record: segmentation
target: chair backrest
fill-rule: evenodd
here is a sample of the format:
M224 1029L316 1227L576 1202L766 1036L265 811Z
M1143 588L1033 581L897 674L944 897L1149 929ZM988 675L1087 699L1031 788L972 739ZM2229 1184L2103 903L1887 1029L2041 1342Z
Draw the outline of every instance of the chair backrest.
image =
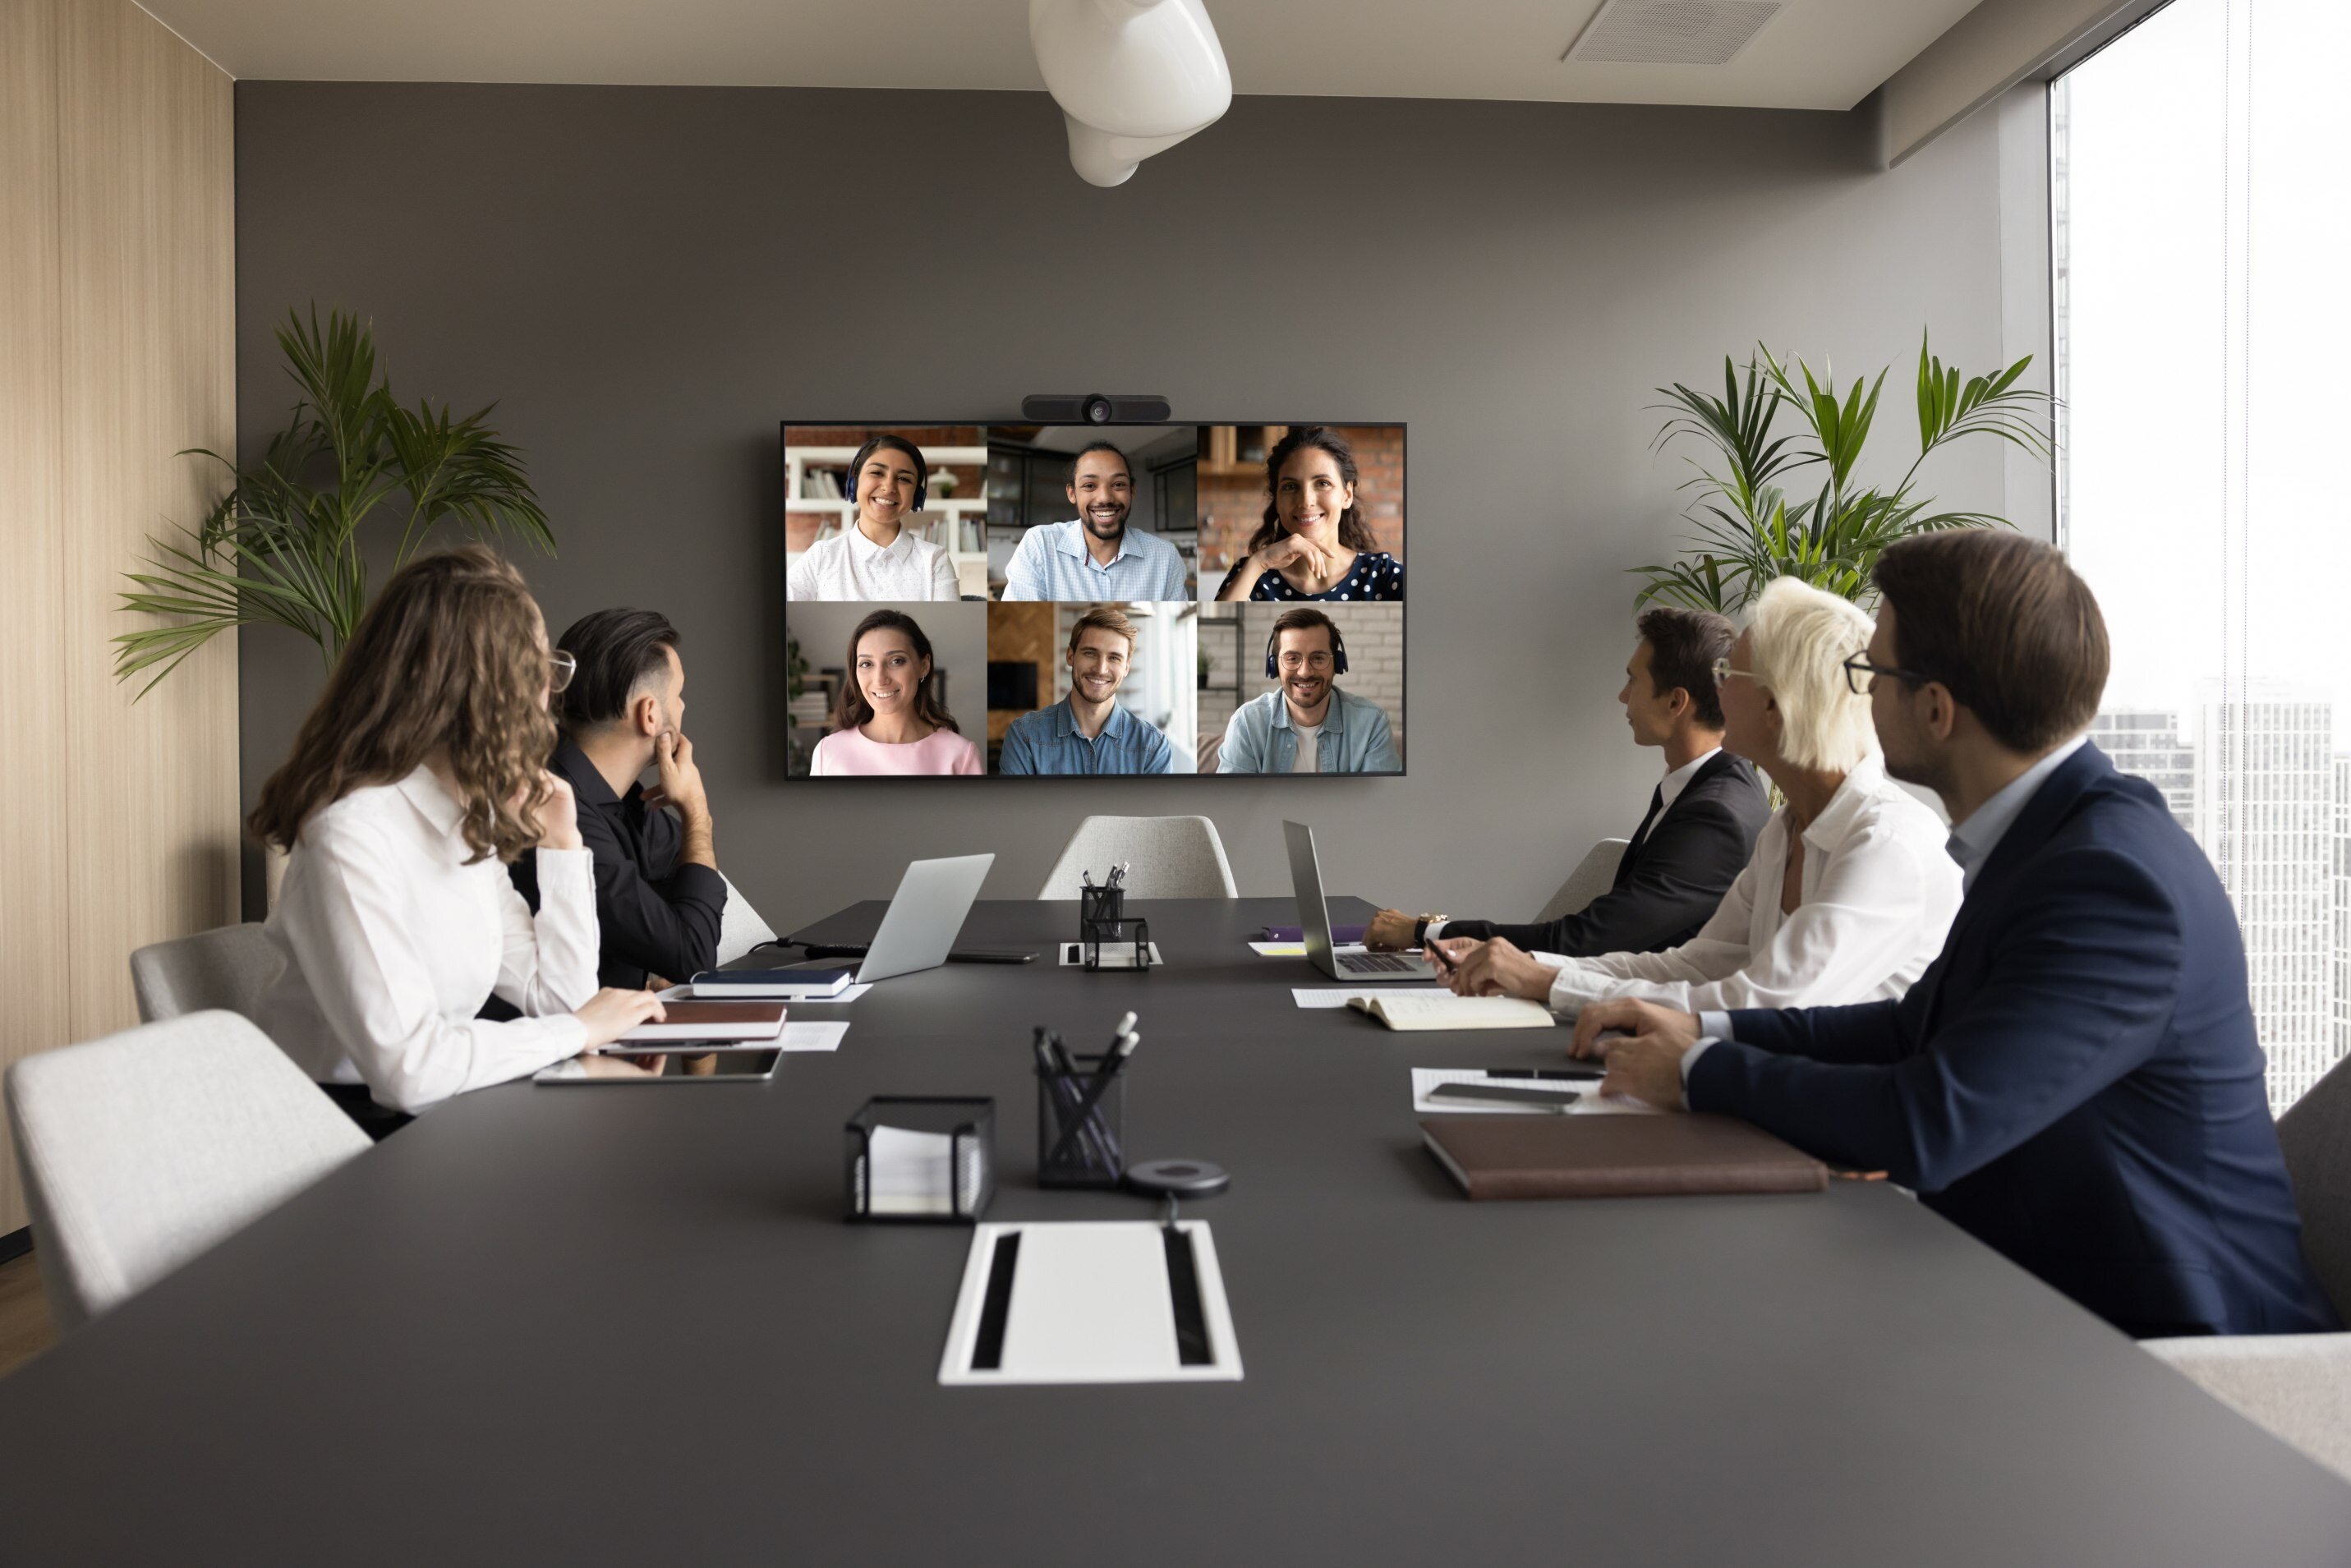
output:
M1595 843L1550 901L1537 915L1536 923L1544 923L1579 913L1611 887L1618 865L1630 841L1622 839L1604 839Z
M6 1073L6 1104L53 1320L63 1333L130 1297L371 1146L370 1139L256 1026L235 1014L211 1009L22 1059Z
M1040 899L1075 899L1080 895L1081 872L1092 872L1098 884L1114 862L1127 862L1130 868L1123 886L1136 899L1238 897L1238 889L1214 822L1200 816L1155 818L1089 816L1081 822L1037 895Z
M760 946L775 942L777 936L731 882L726 881L726 893L716 960L720 967L743 956ZM670 979L682 983L692 977L687 976L673 976Z
M2340 1314L2351 1322L2351 1057L2329 1071L2279 1119L2278 1131L2302 1221L2304 1253Z
M258 923L230 925L138 948L130 958L134 995L141 1021L152 1023L208 1009L225 1009L249 1017L283 967L283 956Z

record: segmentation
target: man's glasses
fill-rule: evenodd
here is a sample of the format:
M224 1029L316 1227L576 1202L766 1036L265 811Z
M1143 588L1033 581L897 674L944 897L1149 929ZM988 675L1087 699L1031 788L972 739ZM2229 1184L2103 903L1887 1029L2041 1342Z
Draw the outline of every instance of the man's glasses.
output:
M1878 679L1891 677L1916 685L1924 685L1929 678L1923 674L1900 667L1877 665L1869 662L1865 650L1853 655L1843 663L1850 691L1855 695L1866 695L1872 693Z
M559 694L566 690L577 672L577 661L573 653L556 649L549 653L549 689L551 694Z

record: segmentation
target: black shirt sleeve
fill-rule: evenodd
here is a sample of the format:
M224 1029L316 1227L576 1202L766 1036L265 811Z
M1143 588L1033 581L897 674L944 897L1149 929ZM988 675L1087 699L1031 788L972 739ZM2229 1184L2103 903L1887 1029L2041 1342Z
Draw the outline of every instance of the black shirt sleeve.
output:
M646 876L601 812L583 811L579 823L584 842L593 854L602 977L610 984L642 985L648 972L679 983L715 965L726 894L726 883L716 871L695 863L674 864L680 832L664 811L646 814L648 861L654 865L671 862L674 869L656 879Z

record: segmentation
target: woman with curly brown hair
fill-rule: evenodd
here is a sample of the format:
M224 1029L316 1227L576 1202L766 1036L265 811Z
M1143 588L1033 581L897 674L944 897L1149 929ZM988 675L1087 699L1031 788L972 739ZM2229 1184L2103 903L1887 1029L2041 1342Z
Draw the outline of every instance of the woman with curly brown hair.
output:
M287 964L256 1011L256 1021L357 1120L379 1135L409 1113L459 1092L514 1079L609 1041L663 1010L652 993L597 988L598 937L590 852L581 845L571 789L543 767L556 738L548 699L571 672L549 653L541 615L518 573L488 548L470 546L416 559L393 576L360 622L286 762L266 782L247 824L259 838L289 852L282 893L265 926ZM509 882L506 863L534 854L543 901L536 917ZM500 1023L475 1017L494 992L526 1016ZM624 1063L590 1057L592 1071L634 1071Z

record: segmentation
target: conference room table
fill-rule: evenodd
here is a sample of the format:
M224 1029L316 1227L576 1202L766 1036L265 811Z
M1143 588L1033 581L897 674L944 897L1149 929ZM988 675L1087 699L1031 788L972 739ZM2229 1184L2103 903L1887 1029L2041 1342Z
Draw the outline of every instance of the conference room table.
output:
M2307 1564L2351 1563L2351 1486L2220 1405L2119 1334L1886 1183L1836 1180L1821 1195L1469 1203L1421 1145L1408 1068L1555 1064L1565 1031L1397 1034L1356 1011L1299 1009L1291 987L1331 984L1301 960L1253 955L1259 926L1296 920L1290 899L1137 903L1165 960L1149 972L1090 972L1054 961L1077 925L1073 903L982 903L962 940L1037 946L1033 965L950 965L883 981L854 1003L793 1010L852 1022L837 1052L788 1055L772 1082L695 1087L502 1086L447 1103L0 1383L0 1559L22 1563L1197 1563ZM942 1387L938 1363L972 1235L966 1226L844 1223L844 1123L873 1093L994 1095L998 1220L1155 1219L1140 1196L1037 1188L1031 1026L1096 1050L1126 1009L1141 1017L1125 1109L1131 1157L1203 1157L1232 1171L1229 1192L1184 1207L1211 1226L1246 1373L1241 1382L1082 1386ZM883 906L861 904L799 935L844 941L871 934Z

